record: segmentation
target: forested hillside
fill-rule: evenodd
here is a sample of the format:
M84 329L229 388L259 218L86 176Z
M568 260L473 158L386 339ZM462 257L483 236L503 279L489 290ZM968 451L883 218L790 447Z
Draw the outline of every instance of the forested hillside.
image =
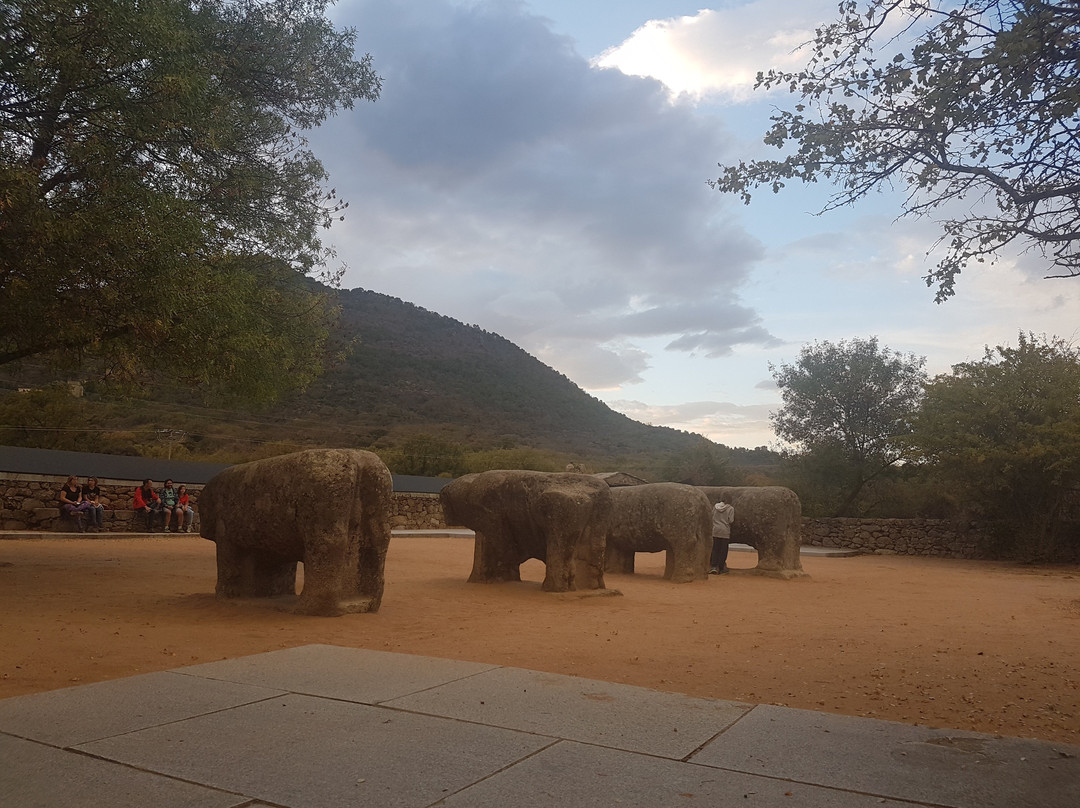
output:
M688 432L642 424L614 411L563 376L502 337L383 294L357 289L337 292L341 313L338 342L347 348L342 359L304 392L256 412L203 408L191 392L164 385L147 385L140 396L119 401L93 379L81 379L86 395L76 401L57 388L48 400L55 424L36 416L29 431L19 394L9 395L0 404L0 443L91 450L234 460L306 446L348 446L373 449L394 460L405 473L451 473L463 471L462 452L501 453L506 464L520 457L509 450L529 450L553 467L574 461L594 470L617 469L639 473L650 479L715 478L723 466L765 466L776 461L771 452L727 449ZM41 368L6 378L8 387L42 384Z
M341 293L343 332L358 339L343 365L330 372L292 405L331 406L350 416L356 424L369 424L372 443L386 434L427 430L475 445L494 446L525 445L567 452L614 454L642 451L678 451L697 438L687 433L644 425L614 411L569 380L501 336L375 292L358 289Z

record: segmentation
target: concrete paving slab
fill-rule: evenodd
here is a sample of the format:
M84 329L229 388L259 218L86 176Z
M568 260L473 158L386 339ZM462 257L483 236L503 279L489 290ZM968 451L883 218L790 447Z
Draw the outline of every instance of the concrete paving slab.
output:
M429 529L392 529L392 537L413 538L419 537L428 538L475 538L475 533L472 529L456 528L433 528Z
M800 556L831 557L849 557L863 555L863 551L846 548L826 547L811 545L801 545L800 550ZM756 549L750 545L741 543L732 543L728 546L730 551L739 552L750 552L757 553Z
M1080 747L946 730L777 707L708 700L573 677L382 652L312 646L0 701L0 808L160 806L164 808L435 808L616 805L664 808L687 805L860 808L875 805L933 808L1076 808L1080 803ZM388 692L398 694L380 704L370 703Z
M1080 805L1080 747L919 726L761 705L691 758L694 763L851 790L954 808L1075 808Z
M8 808L56 808L61 805L81 808L231 808L248 805L247 798L160 776L83 755L0 734L0 804Z
M373 704L420 691L493 669L494 665L327 645L315 644L176 669L174 673L240 683L362 703Z
M631 686L513 668L499 668L420 693L387 702L386 706L480 723L676 759L685 757L746 713L752 705L735 702L703 699Z
M281 691L261 687L182 676L169 672L159 672L115 680L0 700L0 731L49 744L64 747L182 719L272 697Z
M440 808L562 808L569 806L618 806L622 808L686 808L693 805L722 806L813 808L911 808L909 803L734 772L728 772L622 751L563 741L439 803Z
M279 806L301 808L420 808L474 783L552 743L551 739L524 733L342 701L290 694L269 700L79 746L82 751L143 769L238 793Z

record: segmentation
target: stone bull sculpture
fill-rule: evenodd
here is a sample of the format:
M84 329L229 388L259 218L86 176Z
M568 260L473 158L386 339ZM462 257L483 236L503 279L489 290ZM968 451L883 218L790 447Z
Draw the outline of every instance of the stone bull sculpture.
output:
M468 582L520 581L520 565L530 557L543 561L547 567L542 590L553 592L603 588L604 545L612 508L610 488L605 483L587 475L516 470L495 470L462 476L445 486L440 495L447 525L459 525L475 530L474 563Z
M385 559L391 534L388 519L392 495L392 477L378 456L364 451L336 449L304 451L233 466L212 477L200 495L201 535L217 544L217 596L226 598L296 596L297 561L304 563L304 585L293 610L299 613L330 616L349 613L378 611L383 596Z
M615 573L634 573L635 552L666 552L664 578L677 583L707 580L709 560L712 545L711 530L711 503L703 491L693 486L674 483L651 484L613 487L611 491L614 511L607 538L605 571Z
M777 486L746 487L717 486L701 488L711 502L723 501L732 504L736 513L731 529L731 541L748 544L758 551L758 563L754 571L759 574L786 579L805 577L800 558L802 517L800 501L795 493L789 489Z

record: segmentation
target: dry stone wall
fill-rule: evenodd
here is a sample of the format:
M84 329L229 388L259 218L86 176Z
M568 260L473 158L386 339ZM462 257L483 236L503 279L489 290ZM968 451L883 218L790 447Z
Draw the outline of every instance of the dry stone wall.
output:
M34 475L0 474L0 531L51 531L59 529L58 493L67 477ZM395 529L434 529L446 526L438 494L395 493L391 510L391 527ZM141 482L100 478L99 483L102 492L101 501L105 507L104 524L105 532L122 532L141 531L141 526L133 525L132 499L134 491ZM202 485L189 485L188 490L196 515L196 528L198 525L198 496L202 489ZM159 488L163 481L154 481ZM86 481L80 477L80 484Z
M969 524L959 525L945 520L904 519L803 518L802 544L853 549L868 553L966 558L976 557L980 536L976 528ZM0 531L52 531L58 529L57 494L66 477L0 473ZM429 530L447 528L438 494L395 492L390 517L392 529ZM140 481L120 480L101 478L99 482L105 507L105 531L117 533L142 529L133 525L132 496ZM202 485L189 485L188 489L194 504L198 526L198 498Z
M947 520L918 519L803 518L802 539L804 545L853 549L874 554L914 555L953 558L975 558L978 554L978 547L982 538L976 526L969 523L958 524Z
M438 494L395 492L390 512L391 529L425 530L446 528L445 519Z
M33 475L2 475L0 479L0 529L8 531L50 531L59 528L58 492L66 481L66 477ZM101 492L100 502L104 507L104 532L120 532L141 531L143 527L133 527L132 503L134 491L141 482L108 479L102 478L98 481ZM196 528L198 524L198 497L203 486L189 485L188 490L192 505L196 511ZM80 485L85 482L85 478L79 478ZM156 481L159 488L162 482Z

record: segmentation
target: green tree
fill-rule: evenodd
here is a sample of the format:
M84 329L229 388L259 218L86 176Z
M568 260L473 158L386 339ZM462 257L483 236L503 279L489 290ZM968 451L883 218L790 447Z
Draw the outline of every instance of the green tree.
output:
M85 400L72 394L67 385L57 384L41 389L13 392L0 399L0 445L75 451L91 451L95 448L94 439L87 416Z
M392 472L399 474L431 477L444 476L455 476L463 473L465 452L459 444L428 434L416 434L405 440L400 446L379 452L384 462Z
M904 458L908 448L904 438L911 430L910 420L915 411L926 379L925 358L902 354L879 346L876 337L834 343L823 341L804 346L794 364L769 365L784 404L770 419L777 435L814 459L804 459L804 465L813 466L815 476L827 476L831 482L834 515L851 515L866 484ZM823 462L832 472L823 474Z
M515 447L473 451L466 452L463 459L463 470L468 473L502 469L517 469L556 472L565 470L565 460L555 453L547 450L524 447Z
M913 440L947 487L956 491L975 516L990 520L999 527L999 552L1038 558L1052 557L1070 544L1073 555L1080 551L1080 349L1060 339L1020 333L1016 347L1000 346L986 350L982 360L960 364L929 382L917 419Z
M326 271L320 232L340 217L344 204L324 184L328 176L300 133L360 99L375 100L381 86L368 57L354 58L355 32L335 29L325 17L328 0L1 0L0 19L0 364L45 353L71 367L95 358L113 372L156 369L194 386L221 381L236 395L271 397L280 390L305 384L320 366L333 306L304 277Z
M725 167L713 187L750 201L750 189L765 185L778 192L790 180L830 180L838 187L824 209L849 205L879 189L900 186L908 191L903 214L940 215L946 254L925 281L936 288L939 303L953 294L956 277L970 262L992 261L1003 247L1035 248L1052 266L1050 277L1080 276L1080 91L1080 3L1075 0L841 0L839 20L816 30L807 67L799 72L772 71L758 75L757 87L786 88L800 98L794 109L777 112L763 142L781 149L793 145L793 152L779 160L762 160Z
M668 457L662 467L661 476L663 480L702 486L728 485L734 482L731 470L725 458L721 447L701 436L687 448Z

